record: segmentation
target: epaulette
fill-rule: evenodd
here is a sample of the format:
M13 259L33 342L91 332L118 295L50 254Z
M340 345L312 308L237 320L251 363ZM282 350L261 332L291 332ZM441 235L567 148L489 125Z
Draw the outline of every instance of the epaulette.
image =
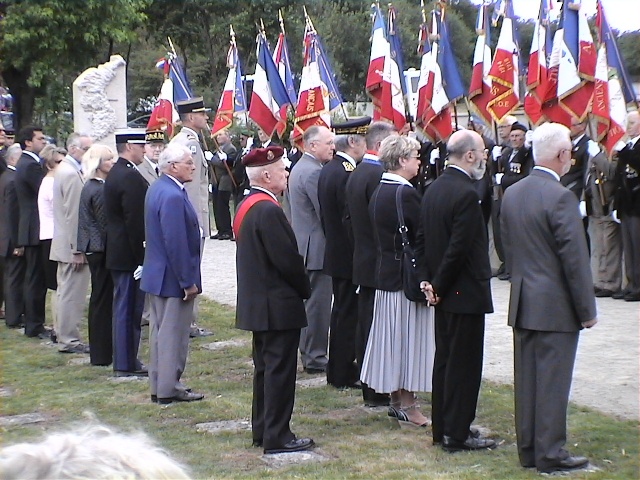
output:
M198 137L190 133L187 133L187 139L191 141L198 141Z
M348 161L346 160L342 162L343 168L344 166L345 171L350 172L354 170L354 166Z

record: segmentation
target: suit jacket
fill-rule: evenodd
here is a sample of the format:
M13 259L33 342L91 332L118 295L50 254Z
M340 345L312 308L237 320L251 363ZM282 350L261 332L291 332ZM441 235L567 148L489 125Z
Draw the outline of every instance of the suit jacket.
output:
M54 228L54 233L51 245L50 259L57 262L72 263L72 253L78 253L77 243L78 233L78 216L81 193L85 182L83 177L77 166L76 161L67 155L56 169L54 177L53 198Z
M5 257L11 256L13 251L18 245L19 209L17 197L15 189L15 168L9 166L0 176L0 256Z
M231 192L235 188L229 174L230 170L232 172L238 155L236 147L230 142L221 146L222 151L227 155L227 159L223 162L220 158L218 152L214 153L211 160L212 174L212 183L217 186L218 190L221 191ZM225 167L224 163L226 163L229 168Z
M350 280L352 276L353 264L353 250L344 221L346 214L346 186L349 176L354 169L354 165L344 157L337 154L321 170L318 182L318 194L322 223L326 241L323 272L329 276Z
M107 221L106 248L106 268L113 270L133 272L137 267L143 264L144 258L144 203L148 184L134 166L127 159L119 158L112 168L105 182L104 191L105 209Z
M493 310L490 285L491 271L488 253L488 241L486 228L473 181L465 172L453 167L448 167L432 184L427 190L422 200L421 209L421 232L418 240L424 253L420 262L421 277L432 284L437 295L441 297L440 308L448 312L462 314L478 314L491 313Z
M573 146L572 153L572 164L570 169L560 180L562 185L570 189L580 201L584 190L586 174L590 156L588 149L590 138L584 134L577 143Z
M589 159L585 183L584 195L586 204L587 215L599 217L609 215L613 209L613 205L617 186L616 183L616 177L617 161L610 161L602 151L595 156Z
M159 174L156 170L151 164L145 157L142 163L138 166L138 170L143 177L150 186L159 178Z
M107 223L104 205L104 181L92 177L85 185L81 193L78 220L78 234L77 247L80 252L87 253L104 252L106 241L106 229Z
M304 328L307 324L303 299L310 298L310 284L305 268L303 258L298 254L296 238L281 208L270 201L259 201L248 210L241 225L237 241L236 267L237 271L237 290L236 327L243 330L256 331L284 330ZM259 191L252 188L249 196Z
M616 176L618 188L616 194L616 207L622 216L640 216L640 140L637 140L631 149L627 144L618 154L618 161L616 171Z
M369 215L372 223L377 253L375 264L375 281L377 289L388 291L399 291L403 289L402 276L402 238L399 232L399 221L396 204L396 190L401 187L401 197L404 221L410 244L415 248L420 214L420 196L415 189L394 180L387 180L383 177L379 185L374 192L369 203ZM418 251L415 255L419 258L422 252Z
M289 177L289 190L291 209L292 227L296 237L299 252L303 257L307 270L323 270L325 243L325 238L321 222L320 206L318 196L318 183L320 174L323 167L319 161L305 153L297 163Z
M196 285L202 292L200 266L201 262L200 251L201 240L197 214L186 193L171 177L163 175L149 188L145 202L145 232L146 244L143 271L140 287L143 291L157 296L184 298L184 289Z
M530 148L523 147L519 149L514 158L510 162L510 158L513 150L511 147L507 147L502 150L502 153L499 162L500 171L504 173L501 183L501 187L503 192L510 186L527 176L531 171L534 165L532 152Z
M375 269L376 249L371 221L368 212L369 201L380 181L383 171L382 166L378 163L373 163L365 157L358 165L349 178L346 189L347 213L346 222L350 229L353 242L353 284L371 288L375 288Z
M596 310L589 256L583 225L578 208L578 200L572 192L563 186L548 172L534 169L531 175L507 191L503 199L501 214L501 230L506 259L506 269L511 273L511 291L508 322L510 326L530 330L560 332L575 332L582 328L580 323L596 317Z
M27 154L23 152L16 166L15 188L19 204L19 219L18 242L19 246L36 246L40 244L39 235L39 216L37 202L39 188L45 173L39 161Z
M203 238L210 236L209 201L209 189L208 164L205 158L197 133L189 128L183 127L179 133L172 139L170 143L175 143L187 147L191 153L196 167L193 177L193 181L189 182L185 185L188 195L198 215L199 225L203 232Z

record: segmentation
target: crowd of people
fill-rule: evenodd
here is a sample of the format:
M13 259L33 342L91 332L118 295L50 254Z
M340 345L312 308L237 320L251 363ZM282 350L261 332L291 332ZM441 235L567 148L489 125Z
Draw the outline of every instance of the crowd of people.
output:
M547 123L531 131L511 115L498 125L496 140L474 116L444 142L418 141L414 132L397 132L391 124L360 118L327 127L314 125L305 131L302 145L282 147L263 132L242 131L236 145L228 132L219 132L211 149L201 140L209 116L201 96L177 103L182 129L168 142L160 128L128 129L115 132L116 152L80 132L69 135L65 149L46 144L43 128L31 126L20 129L12 146L2 134L3 171L0 177L0 255L3 259L5 322L8 328L24 327L25 336L56 341L61 353L89 354L92 365L112 365L116 376L150 376L150 400L160 404L197 401L205 397L181 382L192 333L210 334L197 326L203 248L207 238L237 242L237 327L252 332L254 371L252 417L253 444L268 454L312 449L312 438L298 438L290 429L299 354L303 370L310 375L326 375L329 386L361 389L365 406L388 406L387 415L403 427L422 429L432 425L433 442L449 452L490 449L497 443L473 427L481 382L485 315L493 311L490 284L492 276L512 282L508 321L514 331L515 359L516 427L521 465L547 472L580 468L589 461L565 451L567 404L579 332L596 324L595 297L611 297L629 302L640 301L640 113L630 112L627 123L628 144L622 144L611 160L587 134L588 122L575 120L570 127ZM150 358L147 367L139 357L141 327L149 322ZM88 343L81 338L80 329L89 283ZM53 330L45 326L46 289L54 290L51 317ZM432 392L431 417L417 404L417 393ZM501 263L496 272L491 270L490 253L494 249ZM216 234L209 218L212 201Z

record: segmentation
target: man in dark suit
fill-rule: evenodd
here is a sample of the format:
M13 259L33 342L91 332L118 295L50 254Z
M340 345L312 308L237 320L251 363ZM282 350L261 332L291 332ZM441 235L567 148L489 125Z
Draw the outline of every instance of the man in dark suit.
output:
M230 205L231 196L233 192L238 186L233 175L233 169L237 156L237 152L236 147L232 144L230 136L227 131L221 131L216 136L216 140L218 144L219 148L212 156L210 162L211 166L213 190L212 198L213 202L215 223L218 231L216 235L211 236L212 239L225 240L229 240L233 239L231 222Z
M358 289L358 303L357 308L358 316L356 332L356 357L359 367L361 368L372 323L376 287L375 278L376 245L373 235L373 229L368 210L369 200L379 183L384 170L379 160L377 153L381 143L388 136L396 133L395 126L386 122L374 122L370 126L365 138L366 150L362 160L349 176L346 187L346 202L347 206L344 220L353 252L353 261L352 282ZM389 395L378 394L363 383L363 398L365 405L375 407L389 404Z
M119 158L107 177L104 188L105 210L107 221L106 267L111 271L114 287L113 332L113 367L116 376L147 376L147 370L138 358L144 294L138 287L144 259L144 202L148 184L136 168L144 159L145 129L129 129L116 132L116 145Z
M190 150L183 145L173 144L166 148L160 156L158 166L163 175L149 188L145 203L145 233L146 243L142 278L140 288L149 294L150 314L150 350L149 381L152 401L162 404L203 400L204 395L190 391L180 381L187 359L190 326L194 319L193 301L201 291L200 256L200 233L197 214L184 189L184 183L192 181L195 167Z
M627 284L622 294L623 299L630 302L640 301L640 113L635 111L629 113L627 119L627 134L630 140L626 146L618 153L618 162L616 172L616 177L618 184L616 200L616 206L621 223L622 242L625 261L625 273L627 280ZM614 295L615 299L621 295Z
M567 128L560 124L548 123L540 126L533 132L533 147L536 164L531 175L509 188L503 199L501 221L507 268L511 273L511 290L508 321L514 332L514 377L516 433L520 461L523 467L535 467L543 473L583 467L589 461L584 457L573 457L565 450L567 406L580 329L592 327L597 322L595 300L586 241L575 195L560 183L560 177L570 169L572 145Z
M433 374L432 409L434 443L441 443L445 451L474 450L492 448L496 443L469 429L475 415L482 373L485 314L493 311L490 286L491 270L489 261L487 232L474 183L484 175L486 167L485 147L481 135L467 130L462 130L452 134L447 144L449 165L427 190L423 198L421 208L421 221L424 256L420 262L421 284L431 303L436 305L435 322L436 349Z
M25 336L46 339L51 335L45 328L45 312L46 290L43 260L39 237L39 215L37 201L38 193L44 174L38 154L47 143L41 127L29 126L18 131L17 140L23 152L16 166L15 185L19 209L18 247L26 262L25 278L23 287L25 306L24 322L25 326Z
M297 240L299 253L303 256L312 287L311 296L305 303L308 325L301 333L300 350L303 367L307 373L325 373L327 362L328 336L331 314L331 278L323 272L325 237L321 226L320 207L318 199L318 181L323 165L333 158L334 146L333 133L325 127L312 126L306 131L303 137L306 152L300 159L291 173L289 184L289 197L291 209L291 224Z
M5 324L10 328L17 328L23 325L25 308L23 291L26 266L24 256L19 254L22 250L18 248L19 208L15 187L16 164L22 153L20 145L14 144L5 151L5 159L7 163L7 170L0 175L0 256L4 258L5 266L3 281L5 288Z
M310 297L310 284L302 257L298 252L296 238L276 198L286 188L288 173L282 160L284 149L278 146L254 149L242 159L251 185L250 193L240 205L234 220L234 231L237 243L237 291L236 328L253 332L252 350L254 366L252 416L253 445L264 448L265 454L306 450L314 445L313 439L297 437L291 432L290 421L294 405L297 355L297 350L301 328L306 327L306 314L303 300Z
M365 153L366 147L364 136L371 121L370 117L364 117L331 127L336 135L335 142L336 152L334 158L324 165L320 173L318 184L318 196L323 230L326 238L324 257L323 272L332 277L333 301L330 326L329 356L327 366L327 382L337 388L360 386L358 381L359 377L359 370L355 360L355 342L357 322L357 300L356 287L352 282L353 268L353 251L344 222L346 205L346 186L349 176Z

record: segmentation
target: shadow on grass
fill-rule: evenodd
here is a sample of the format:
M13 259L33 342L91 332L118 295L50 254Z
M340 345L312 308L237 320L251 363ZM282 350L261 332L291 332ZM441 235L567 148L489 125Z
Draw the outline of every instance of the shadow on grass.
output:
M292 428L299 436L312 436L318 446L315 451L328 459L324 462L271 469L260 459L262 451L251 447L251 434L247 431L211 433L197 431L195 424L225 420L248 420L250 416L252 375L250 334L234 329L234 309L203 300L200 307L200 325L215 331L215 336L192 340L189 359L183 381L195 390L206 394L205 401L161 407L150 402L147 380L115 382L110 368L70 363L77 355L63 355L45 342L28 339L14 330L0 328L2 347L2 387L8 396L0 398L1 416L38 412L45 417L45 422L3 428L3 445L37 439L46 432L65 429L68 425L88 422L82 412L92 412L98 421L124 431L143 430L177 459L190 467L193 478L389 478L521 479L538 477L537 473L519 468L515 443L512 387L484 382L476 422L490 429L500 448L490 452L448 454L432 445L430 432L405 431L389 420L384 409L368 409L362 406L360 392L352 390L339 391L327 386L298 388ZM572 478L607 479L639 478L639 439L637 422L620 420L572 405L569 418L570 451L589 456L597 471L573 473ZM204 347L209 343L231 339L244 340L243 344L213 351ZM146 327L140 356L148 358ZM421 394L424 411L429 411L429 394Z

